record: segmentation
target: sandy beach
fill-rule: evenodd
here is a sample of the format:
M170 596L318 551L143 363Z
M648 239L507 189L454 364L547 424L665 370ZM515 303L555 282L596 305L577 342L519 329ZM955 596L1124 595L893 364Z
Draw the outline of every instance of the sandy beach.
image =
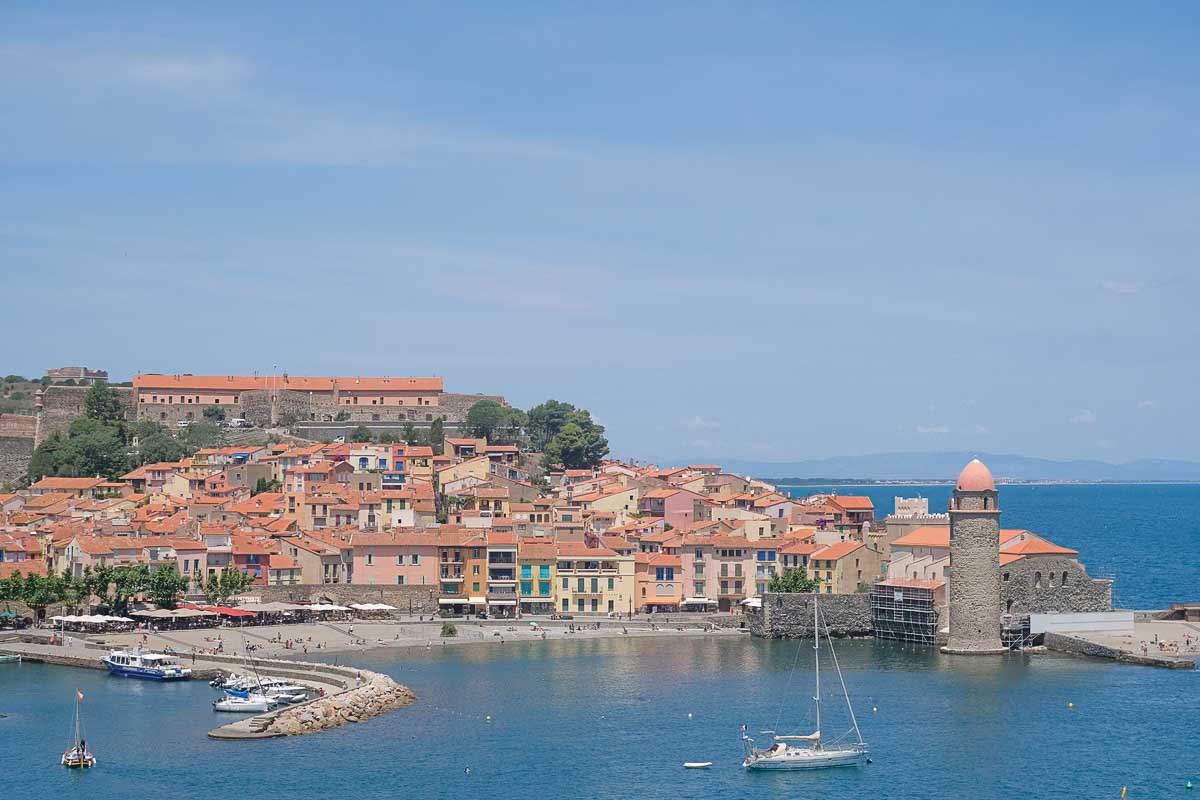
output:
M507 620L422 620L415 617L400 620L246 626L103 634L88 638L118 648L142 643L154 650L168 649L188 656L194 648L199 654L219 650L227 654L249 653L259 657L288 657L351 653L383 648L426 648L489 644L499 646L511 642L533 642L547 640L625 637L728 636L742 635L735 629L715 627L702 620L677 619L618 621L608 619L568 621L536 619ZM447 621L454 625L458 635L442 637L442 625Z

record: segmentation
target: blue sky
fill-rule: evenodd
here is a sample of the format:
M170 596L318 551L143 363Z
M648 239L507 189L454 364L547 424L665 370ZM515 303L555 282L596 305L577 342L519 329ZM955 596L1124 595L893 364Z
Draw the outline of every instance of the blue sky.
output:
M1200 54L1194 3L1017 5L688 3L614 4L238 4L5 4L0 11L0 257L4 280L4 372L34 373L66 363L133 371L246 373L280 364L293 374L442 374L450 391L501 392L522 408L553 396L587 406L608 426L615 453L655 459L732 457L768 461L899 450L969 450L1112 460L1197 456L1200 198Z

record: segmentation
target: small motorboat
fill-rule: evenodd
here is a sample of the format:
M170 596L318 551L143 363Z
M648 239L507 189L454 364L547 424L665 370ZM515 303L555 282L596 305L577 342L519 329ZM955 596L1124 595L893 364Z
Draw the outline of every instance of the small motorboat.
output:
M228 695L222 699L214 700L212 704L213 710L219 712L246 713L261 713L269 710L270 704L269 699L260 694L250 694L244 698L234 695Z
M683 767L690 769L704 769L712 766L713 762L704 761L702 762L684 762Z

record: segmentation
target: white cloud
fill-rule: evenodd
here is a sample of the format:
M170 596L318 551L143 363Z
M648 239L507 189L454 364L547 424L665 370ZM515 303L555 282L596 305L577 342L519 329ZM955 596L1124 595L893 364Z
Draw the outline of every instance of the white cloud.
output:
M710 420L698 415L695 415L683 421L683 427L692 430L696 430L715 429L720 427L720 423L715 420Z
M213 53L197 56L177 56L142 58L131 61L124 65L124 71L133 81L171 88L201 85L234 84L246 78L251 72L250 62L238 56L224 53Z
M1155 401L1148 399L1138 401L1137 406L1140 409L1152 409L1155 405Z
M1141 281L1124 281L1108 279L1103 281L1101 285L1104 290L1112 293L1125 295L1138 293L1146 288L1146 284Z
M974 427L974 432L978 434L989 434L990 430L985 426L977 424Z
M916 431L921 434L946 434L951 432L949 426L937 424L939 425L921 426L917 426Z
M1097 420L1097 416L1090 410L1084 410L1068 419L1071 424L1094 424Z

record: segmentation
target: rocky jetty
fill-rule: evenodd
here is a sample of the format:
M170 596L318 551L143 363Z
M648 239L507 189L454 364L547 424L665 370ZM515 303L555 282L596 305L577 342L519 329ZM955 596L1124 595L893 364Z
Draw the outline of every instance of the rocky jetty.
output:
M266 735L301 735L339 727L349 723L361 722L390 710L405 706L415 701L415 695L410 689L397 683L388 676L363 670L360 674L362 683L346 690L311 701L300 706L287 709L275 715L263 731Z

